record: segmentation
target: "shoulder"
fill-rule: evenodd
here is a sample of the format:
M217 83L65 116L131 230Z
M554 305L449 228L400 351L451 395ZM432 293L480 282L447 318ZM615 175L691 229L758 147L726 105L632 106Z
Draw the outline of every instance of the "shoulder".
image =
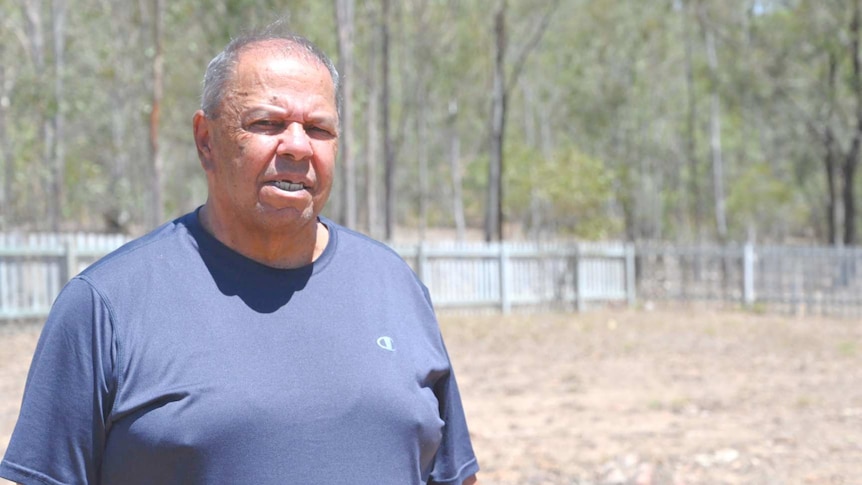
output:
M354 256L359 255L366 261L371 261L376 264L384 263L406 268L410 268L399 254L387 245L368 236L359 232L344 227L328 219L321 217L321 221L336 235L337 245L337 251L342 254L346 253Z
M396 289L401 292L414 290L416 294L421 295L423 301L430 305L430 295L428 289L421 281L411 266L393 249L384 243L358 232L339 225L327 219L321 218L322 222L334 233L336 242L335 257L339 262L337 265L339 273L373 284L380 289Z
M164 261L186 257L182 248L192 246L193 239L188 228L190 218L194 218L194 214L187 214L183 216L166 223L145 235L130 241L95 262L82 272L81 276L88 280L95 281L101 281L138 274L142 271L150 271L163 265Z

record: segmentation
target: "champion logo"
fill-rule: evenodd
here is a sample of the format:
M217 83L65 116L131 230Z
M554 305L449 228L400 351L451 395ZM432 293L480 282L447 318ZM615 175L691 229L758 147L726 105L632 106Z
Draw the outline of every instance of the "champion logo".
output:
M391 337L386 336L382 336L376 340L377 344L380 348L385 350L395 352L394 343Z

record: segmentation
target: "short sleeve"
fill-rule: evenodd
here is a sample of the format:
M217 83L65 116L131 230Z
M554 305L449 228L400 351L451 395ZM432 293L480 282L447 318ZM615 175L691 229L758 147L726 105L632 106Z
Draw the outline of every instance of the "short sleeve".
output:
M30 367L19 417L5 456L0 466L0 476L25 485L89 484L98 483L99 467L107 433L106 424L116 390L115 368L117 351L114 341L110 313L102 298L86 280L79 277L69 282L58 297L44 326Z
M436 455L429 485L461 485L465 479L477 473L479 469L478 463L473 450L464 412L454 372L450 371L446 377L440 379L434 387L434 391L438 400L441 419L444 421L443 436Z

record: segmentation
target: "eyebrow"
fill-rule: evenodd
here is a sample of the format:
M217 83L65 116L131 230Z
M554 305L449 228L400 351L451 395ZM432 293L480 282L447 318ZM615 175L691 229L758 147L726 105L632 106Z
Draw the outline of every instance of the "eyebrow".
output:
M279 116L287 115L291 110L272 104L264 104L262 105L255 105L244 110L241 116L244 119L250 117L275 114ZM305 117L303 123L312 123L336 126L339 124L337 114L329 114L324 110L318 110L312 112Z
M333 124L333 125L337 124L337 116L332 116L324 114L320 114L312 113L307 119L307 121L312 123Z
M259 105L256 105L243 110L243 115L272 114L270 113L286 114L287 110L276 105L267 105L263 106Z

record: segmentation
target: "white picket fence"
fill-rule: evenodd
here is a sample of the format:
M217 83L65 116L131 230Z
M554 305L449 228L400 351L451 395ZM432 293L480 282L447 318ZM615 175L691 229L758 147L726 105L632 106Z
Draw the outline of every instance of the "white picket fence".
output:
M63 285L71 278L97 259L123 244L128 239L123 235L74 233L70 234L36 233L24 234L16 233L0 233L0 320L35 319L44 318Z
M436 308L496 308L506 313L515 308L533 308L582 309L597 302L624 302L630 304L635 303L635 255L634 246L617 243L594 244L586 243L548 244L522 243L421 243L413 245L397 245L393 247L413 268L428 287Z
M653 243L636 244L579 242L546 244L508 243L425 243L392 245L395 250L410 264L430 290L436 309L490 309L504 313L516 310L551 309L578 310L598 305L632 305L639 301L710 301L779 312L862 317L862 248L758 246L689 246ZM56 295L68 279L127 240L125 236L96 234L0 234L0 320L33 319L45 318Z

